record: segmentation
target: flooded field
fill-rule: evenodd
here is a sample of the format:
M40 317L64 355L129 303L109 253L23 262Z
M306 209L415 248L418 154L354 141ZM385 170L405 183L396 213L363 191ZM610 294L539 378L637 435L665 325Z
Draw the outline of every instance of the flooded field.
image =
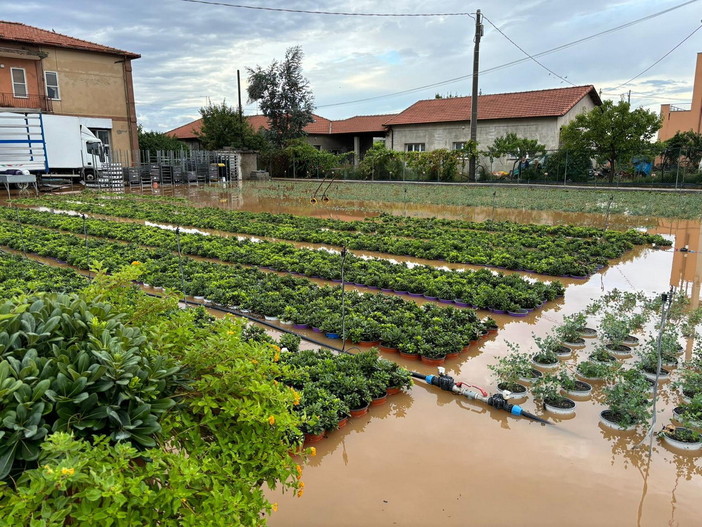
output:
M550 427L461 399L419 381L409 392L389 397L387 404L371 408L368 415L350 420L349 424L315 445L317 452L304 469L304 495L300 498L270 490L270 500L278 502L278 510L268 519L271 526L495 525L526 526L598 525L677 526L698 525L702 514L702 457L670 449L654 438L649 456L649 442L636 449L643 433L614 432L597 423L603 406L597 392L590 398L578 401L575 417L560 419L536 407L530 396L521 406L556 423ZM382 213L476 220L489 219L551 224L564 223L620 229L640 228L674 239L672 250L638 249L586 280L564 279L566 296L522 318L493 314L500 331L472 345L468 353L446 362L446 372L458 380L497 391L487 366L506 353L506 340L528 348L533 334L543 336L565 316L583 310L590 302L615 289L660 294L673 287L698 307L702 280L702 223L697 221L524 210L421 205L405 203L343 202L309 203L309 199L252 198L239 188L210 187L154 191L160 194L186 197L194 203L238 210L280 212L338 219L356 219ZM672 409L678 402L678 392L665 382L662 389L656 431L670 420ZM422 374L437 373L435 368L388 353L382 355ZM574 357L584 357L594 349L590 340L583 349L576 350ZM693 342L686 342L685 354L689 358ZM552 278L529 275L542 281ZM692 252L679 252L686 245Z

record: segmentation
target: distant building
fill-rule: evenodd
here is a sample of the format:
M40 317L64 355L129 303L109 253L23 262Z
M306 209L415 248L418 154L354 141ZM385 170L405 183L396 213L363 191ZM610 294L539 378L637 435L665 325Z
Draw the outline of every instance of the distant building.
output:
M80 117L82 122L86 126L110 148L127 152L138 150L137 124L133 89L131 61L140 57L140 55L19 23L0 21L0 111L10 111L18 109Z
M534 139L545 145L547 150L556 150L559 146L561 128L569 123L577 115L602 104L601 100L593 85L533 91L485 95L478 96L477 141L481 150L491 145L496 138L511 132L522 138ZM430 151L438 149L461 149L470 138L471 97L452 97L419 101L384 123L388 130L387 148L398 151Z
M318 148L338 153L357 152L356 160L361 159L375 139L384 139L387 148L398 151L430 151L440 149L461 149L470 138L471 96L418 101L398 114L358 116L343 120L333 121L314 114L314 121L306 127L307 141ZM492 144L496 138L511 132L528 139L536 139L550 150L558 149L561 128L569 123L576 115L601 105L601 99L592 85L574 87L479 96L477 133L479 146L483 148ZM167 132L196 148L199 144L197 134L203 121L198 120ZM266 118L261 115L246 117L255 130L268 125Z
M677 132L692 131L696 133L702 133L702 53L698 53L697 57L693 89L692 102L689 110L681 108L668 104L662 104L661 108L662 126L658 133L658 141L664 141L674 136Z
M354 152L356 161L360 160L368 149L372 146L374 139L384 140L387 131L383 123L394 116L394 114L363 116L358 116L347 119L335 121L313 114L313 122L305 126L306 138L308 143L319 149L336 153L343 153ZM202 118L165 133L177 138L185 143L192 149L201 149L201 144L198 136L202 126ZM263 115L245 116L245 117L254 130L267 129L269 125L267 118Z

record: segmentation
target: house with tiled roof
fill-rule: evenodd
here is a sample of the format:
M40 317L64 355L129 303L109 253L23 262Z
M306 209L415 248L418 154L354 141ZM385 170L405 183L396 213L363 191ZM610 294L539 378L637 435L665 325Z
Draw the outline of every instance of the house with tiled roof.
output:
M319 149L339 153L356 152L354 158L358 161L372 145L375 140L384 138L386 133L385 122L393 118L396 114L357 116L342 120L330 120L313 113L313 121L305 127L306 137L307 142ZM194 149L200 149L200 142L198 136L202 126L202 118L186 124L165 133L174 137L184 142ZM268 119L262 115L244 116L254 130L268 129L269 125Z
M0 111L9 111L18 109L77 117L111 149L127 152L138 150L137 124L132 77L132 60L138 59L140 55L78 38L16 22L0 21Z
M481 95L478 99L477 140L480 149L484 149L492 144L496 138L513 132L520 137L537 140L549 150L558 149L561 128L569 123L576 115L601 105L600 98L593 85L521 92ZM419 101L383 123L388 130L386 147L398 151L430 151L438 149L461 149L470 138L471 97L454 97Z

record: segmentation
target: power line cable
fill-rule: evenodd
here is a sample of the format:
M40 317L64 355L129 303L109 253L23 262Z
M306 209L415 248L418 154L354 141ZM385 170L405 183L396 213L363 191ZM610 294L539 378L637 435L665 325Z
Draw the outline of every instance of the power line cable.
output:
M487 21L489 24L512 44L531 60L551 74L557 77L563 81L573 86L576 85L566 78L558 74L546 66L541 62L531 55L520 46L506 34L498 27L487 17L483 15L483 19Z
M700 0L690 0L681 4L614 27L555 47L532 55L531 58L538 58L582 43L598 37L624 29L632 26L661 16L699 1ZM465 75L409 89L391 93L348 101L317 106L317 108L326 108L354 104L396 96L450 84L471 78L472 74ZM507 68L530 60L529 56L480 71L481 75Z
M466 12L438 13L374 13L352 12L328 11L309 10L288 8L277 8L261 6L255 6L205 0L180 0L185 2L215 6L232 8L289 13L336 16L359 17L443 17L466 16L474 18L474 14Z
M656 61L648 67L632 78L609 91L610 92L614 91L630 83L644 74L650 70L662 61L672 53L695 34L699 30L702 28L702 23L688 35L671 49Z

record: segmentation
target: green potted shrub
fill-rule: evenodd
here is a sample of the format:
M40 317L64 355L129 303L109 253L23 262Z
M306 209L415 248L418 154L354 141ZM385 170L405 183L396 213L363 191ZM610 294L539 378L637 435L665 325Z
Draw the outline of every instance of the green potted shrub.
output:
M569 397L585 397L589 396L592 390L592 386L586 382L578 379L571 373L565 370L563 370L558 373L558 380L561 388Z
M690 400L690 402L674 408L673 413L676 419L686 427L693 429L702 429L702 393L699 393Z
M576 368L576 373L583 379L587 381L603 381L608 379L611 375L613 371L613 365L588 361L579 362Z
M555 335L567 346L580 347L585 345L585 341L581 334L582 328L584 328L586 323L585 315L581 313L577 313L573 315L564 317L562 324L556 327L554 330Z
M533 336L533 340L536 345L538 350L532 357L533 362L539 367L546 369L556 369L559 365L559 357L564 353L568 356L571 352L570 348L561 345L559 341L554 337L550 335L544 338Z
M542 403L547 411L561 415L568 415L575 413L575 402L561 394L561 381L558 375L546 373L535 381L531 390L536 400Z
M517 394L526 395L527 389L523 383L531 382L543 374L533 368L531 359L527 353L522 353L512 347L512 352L498 359L496 364L492 364L488 366L491 371L498 382L497 387L501 390L505 390Z
M670 446L683 450L698 450L702 448L702 436L698 431L685 427L669 425L665 425L658 435L661 439Z
M651 406L653 402L648 399L649 383L639 376L628 375L624 372L616 377L613 384L604 387L604 399L607 409L602 411L600 415L600 420L603 425L616 430L632 430L652 417Z

